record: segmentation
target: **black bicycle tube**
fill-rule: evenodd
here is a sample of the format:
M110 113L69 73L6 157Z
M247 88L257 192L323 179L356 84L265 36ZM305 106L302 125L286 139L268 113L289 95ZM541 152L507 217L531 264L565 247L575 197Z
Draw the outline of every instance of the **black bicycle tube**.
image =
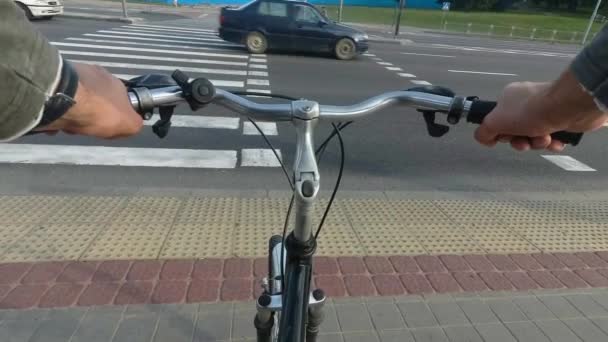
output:
M293 250L290 243L286 244L287 256L285 274L285 288L283 288L283 303L279 332L279 342L305 342L306 322L308 315L308 308L310 292L310 286L312 271L312 255L305 256L297 255Z

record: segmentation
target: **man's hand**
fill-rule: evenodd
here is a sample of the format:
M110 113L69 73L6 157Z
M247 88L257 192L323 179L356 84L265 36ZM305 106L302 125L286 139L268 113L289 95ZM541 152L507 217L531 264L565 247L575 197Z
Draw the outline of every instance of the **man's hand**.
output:
M38 129L40 131L45 131L51 134L58 131L62 131L69 134L77 134L109 139L125 137L137 134L141 130L143 123L141 116L133 110L129 101L126 89L122 82L101 67L92 65L72 63L79 74L79 85L75 98L76 104L64 115L49 125Z
M559 80L553 83L534 83L526 82L509 84L504 90L498 101L496 108L485 118L482 124L475 132L475 137L482 145L493 146L498 142L510 143L513 148L520 151L532 149L547 149L553 151L562 151L565 145L558 140L552 140L550 134L558 131L585 132L600 128L608 120L608 113L603 113L599 110L592 97L584 91L575 78L570 72L565 72Z

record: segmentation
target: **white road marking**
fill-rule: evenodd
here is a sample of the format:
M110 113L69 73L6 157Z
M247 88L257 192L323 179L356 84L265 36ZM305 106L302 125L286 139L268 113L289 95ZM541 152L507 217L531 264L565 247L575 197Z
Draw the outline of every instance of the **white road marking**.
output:
M376 55L375 54L365 53L364 52L363 56L371 57L375 57Z
M387 70L394 71L403 71L402 68L398 67L386 67Z
M199 116L197 115L173 115L171 119L172 127L202 128L213 129L238 129L240 120L239 118L225 117ZM156 121L159 116L153 116L152 119L144 121L145 126L152 126Z
M431 83L427 81L421 80L411 80L410 82L414 83L412 84L421 85L431 85Z
M179 32L170 32L160 31L156 30L156 31L148 29L139 29L129 28L115 27L110 29L114 32L123 33L149 33L157 35L162 35L160 36L166 35L170 37L176 37L184 39L197 38L213 39L214 40L222 41L223 40L216 35L218 34L206 33Z
M267 86L269 86L269 82L268 80L258 79L247 79L247 85Z
M382 61L382 59L377 57L373 57L372 60L378 61Z
M180 43L189 44L195 46L211 46L234 47L239 47L241 46L231 43L207 42L203 43L173 39L152 38L140 37L136 37L120 35L99 34L93 33L85 33L84 36L97 37L111 38L126 39L134 40L151 41L165 42Z
M217 31L210 30L206 31L192 31L189 29L166 28L146 27L141 27L129 25L127 26L121 26L121 28L133 30L142 30L154 32L160 31L161 32L179 32L191 34L201 34L206 35L217 34Z
M241 149L241 166L248 167L276 167L281 166L279 162L276 158L272 150L268 149ZM281 152L277 149L278 156L282 159Z
M105 53L96 52L64 50L60 50L61 55L69 55L88 56L101 57L118 58L125 59L148 60L160 61L179 62L189 63L206 64L226 65L239 66L247 66L247 62L237 62L216 60L198 59L168 57L155 56L135 55Z
M116 147L65 145L12 144L0 144L0 163L50 164L88 165L159 167L198 168L218 168L227 169L236 167L237 157L237 151L229 150L205 150L183 149L149 148L134 148Z
M113 34L123 36L127 35L149 37L174 38L178 38L182 40L206 41L213 42L222 42L223 40L215 38L203 38L199 37L179 36L163 34L144 33L134 32L118 31L100 30L96 32L102 33Z
M474 71L462 70L447 70L450 72L457 73L461 73L480 74L490 75L505 76L518 76L517 74L507 73L487 72Z
M211 81L215 86L220 87L241 88L245 87L244 86L244 82L242 81L217 80L213 80L209 79L210 83ZM128 80L129 79L140 76L141 75L126 74L122 74L112 73L115 77Z
M105 67L141 69L152 70L159 70L172 71L176 69L176 66L164 65L138 64L130 63L107 62L103 61L79 60L72 60L73 62L97 65ZM244 76L248 73L245 71L236 70L216 69L203 68L183 67L178 68L185 72L192 72L206 74L238 75Z
M248 71L248 76L268 77L268 72L264 71Z
M185 27L167 26L160 25L140 24L132 24L128 26L134 27L151 28L177 29L185 30L189 31L196 32L214 32L217 30L205 29L198 29Z
M249 88L245 90L248 92L253 92L258 93L271 94L271 90L265 89L255 89Z
M267 63L267 59L263 58L251 58L250 57L249 62L260 63Z
M213 53L207 52L194 52L190 51L168 50L155 49L145 48L141 48L127 47L106 45L88 44L73 43L55 42L51 42L52 45L59 46L75 47L88 48L109 50L132 51L152 52L169 54L186 55L202 56L213 57L228 58L247 59L248 55L234 54Z
M250 69L251 68L262 69L267 69L267 65L257 64L249 64Z
M377 62L377 64L387 66L392 66L393 64L389 62Z
M198 19L199 18L203 18L208 16L208 13L206 13L199 15Z
M596 170L581 162L569 156L565 155L542 155L542 157L558 166L567 171L588 171L586 172L596 171Z
M266 54L257 54L253 53L252 56L257 57L261 57L266 58Z
M276 123L272 122L256 122L256 123L265 135L270 136L274 136L278 135L278 131ZM243 135L260 135L259 131L255 127L251 122L245 121L243 123Z
M148 43L141 42L123 41L102 39L80 38L74 37L70 37L65 40L86 42L95 43L106 43L124 45L148 46L155 47L175 48L179 49L198 50L214 50L225 51L225 47L223 48L211 47L195 46L181 45L168 44ZM165 50L161 50L165 53L170 53L172 52ZM129 50L133 50L131 47ZM197 53L198 56L201 53Z
M416 76L412 74L408 73L398 73L399 76L407 78L416 78Z
M456 56L444 55L427 54L419 53L413 53L401 52L401 54L408 55L424 56L433 57L453 58Z

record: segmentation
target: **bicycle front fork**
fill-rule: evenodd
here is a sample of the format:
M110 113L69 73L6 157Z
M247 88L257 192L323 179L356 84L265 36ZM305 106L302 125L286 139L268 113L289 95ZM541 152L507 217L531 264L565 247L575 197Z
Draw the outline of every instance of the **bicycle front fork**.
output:
M304 342L304 335L306 342L315 342L324 318L323 307L327 297L320 288L309 293L312 266L312 256L315 246L311 244L308 249L306 245L299 243L291 234L287 240L288 247L282 253L288 257L281 263L281 250L285 247L280 243L273 245L271 238L270 265L269 279L263 281L264 292L257 300L257 312L254 322L257 332L258 342L275 342L274 338L280 337L277 341ZM281 289L281 272L280 265L284 265L285 283L287 288ZM273 316L277 313L281 313L281 322L276 321ZM280 330L276 336L277 327L272 328L276 323L280 323ZM309 292L308 296L303 295Z

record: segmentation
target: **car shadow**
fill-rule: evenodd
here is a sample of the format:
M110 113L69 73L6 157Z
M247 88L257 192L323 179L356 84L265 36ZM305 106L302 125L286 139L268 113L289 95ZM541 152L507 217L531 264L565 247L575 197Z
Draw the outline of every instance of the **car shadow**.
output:
M342 61L335 58L334 54L330 52L315 52L303 51L285 50L281 50L269 49L266 53L269 55L283 56L290 57L306 57L322 59L327 60L327 59L342 62L354 62L359 60L361 55L357 55L351 60Z

